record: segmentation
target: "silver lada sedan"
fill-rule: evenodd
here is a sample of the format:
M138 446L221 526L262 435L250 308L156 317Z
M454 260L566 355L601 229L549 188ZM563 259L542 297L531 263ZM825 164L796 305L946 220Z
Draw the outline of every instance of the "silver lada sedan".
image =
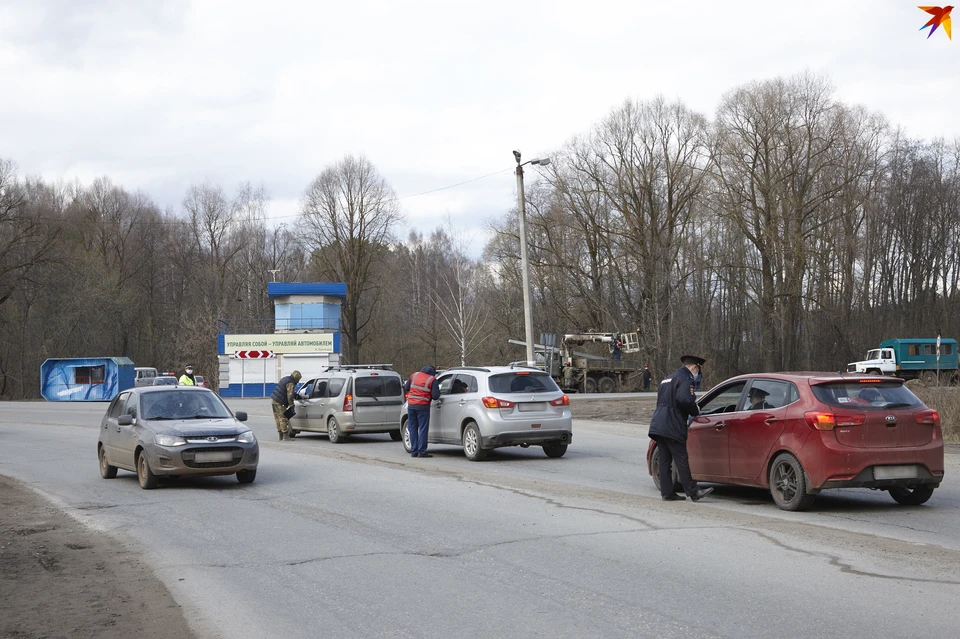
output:
M242 424L248 416L243 412L232 413L216 393L206 388L177 386L148 386L123 391L112 401L102 421L97 449L101 476L107 480L116 477L118 469L136 472L142 489L156 488L159 477L203 476L236 474L240 483L252 483L256 476L260 448L253 432Z

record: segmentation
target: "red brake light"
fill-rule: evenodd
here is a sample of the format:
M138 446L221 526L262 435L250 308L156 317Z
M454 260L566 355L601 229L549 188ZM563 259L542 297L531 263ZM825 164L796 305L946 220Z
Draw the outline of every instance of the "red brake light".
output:
M935 428L941 428L941 422L939 414L936 410L929 409L927 410L921 411L915 414L916 423L931 425Z
M809 425L815 429L824 431L831 430L839 426L853 426L862 425L866 418L865 414L857 414L833 413L812 411L805 413L805 417Z
M877 379L861 379L860 378L859 383L880 383L885 380Z
M346 394L344 399L342 411L347 412L352 412L353 408L352 402L353 398L351 394Z
M565 406L569 405L569 398L565 393L561 398L551 401L550 404L554 406Z
M487 396L489 397L483 397L481 400L485 407L490 408L511 408L515 406L514 402L512 402Z
M836 425L836 421L834 415L831 413L815 412L806 412L805 417L809 425L815 429L820 430L832 430Z

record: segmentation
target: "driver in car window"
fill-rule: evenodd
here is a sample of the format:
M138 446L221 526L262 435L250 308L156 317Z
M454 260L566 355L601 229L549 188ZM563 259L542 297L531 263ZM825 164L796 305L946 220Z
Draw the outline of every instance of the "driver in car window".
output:
M761 388L755 387L751 389L749 396L750 404L746 410L766 410L774 408L774 407L765 401L769 393Z

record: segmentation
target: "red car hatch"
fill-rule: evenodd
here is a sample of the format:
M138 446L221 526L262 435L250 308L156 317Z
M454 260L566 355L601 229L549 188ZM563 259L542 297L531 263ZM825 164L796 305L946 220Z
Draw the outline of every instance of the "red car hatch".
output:
M939 418L935 426L933 417L926 414L936 411L921 410L922 403L902 385L902 381L871 378L857 380L834 381L812 385L815 396L830 409L822 411L811 411L806 413L806 419L815 429L823 431L832 430L838 443L853 448L891 448L924 446L932 441L934 427L939 427Z

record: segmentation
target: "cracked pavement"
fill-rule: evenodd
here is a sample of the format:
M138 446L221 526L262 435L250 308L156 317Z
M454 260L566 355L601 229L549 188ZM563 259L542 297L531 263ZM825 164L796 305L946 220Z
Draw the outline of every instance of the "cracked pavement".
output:
M554 461L535 448L496 451L487 463L469 463L457 448L436 446L431 459L412 459L386 435L351 438L335 446L319 435L302 435L292 442L274 442L269 408L248 400L230 405L251 414L250 424L261 439L261 465L255 484L242 487L233 477L176 481L149 493L141 490L132 472L106 482L97 473L95 446L101 405L43 412L47 404L0 406L0 471L30 484L75 519L135 546L176 599L196 636L378 637L603 636L714 637L821 636L861 637L953 634L960 617L953 602L960 593L960 476L957 455L949 455L946 482L926 506L905 509L880 492L845 490L821 497L810 514L777 511L764 491L723 486L702 502L661 502L644 467L645 436L637 424L596 427L579 421L567 456ZM39 424L24 435L23 422Z

